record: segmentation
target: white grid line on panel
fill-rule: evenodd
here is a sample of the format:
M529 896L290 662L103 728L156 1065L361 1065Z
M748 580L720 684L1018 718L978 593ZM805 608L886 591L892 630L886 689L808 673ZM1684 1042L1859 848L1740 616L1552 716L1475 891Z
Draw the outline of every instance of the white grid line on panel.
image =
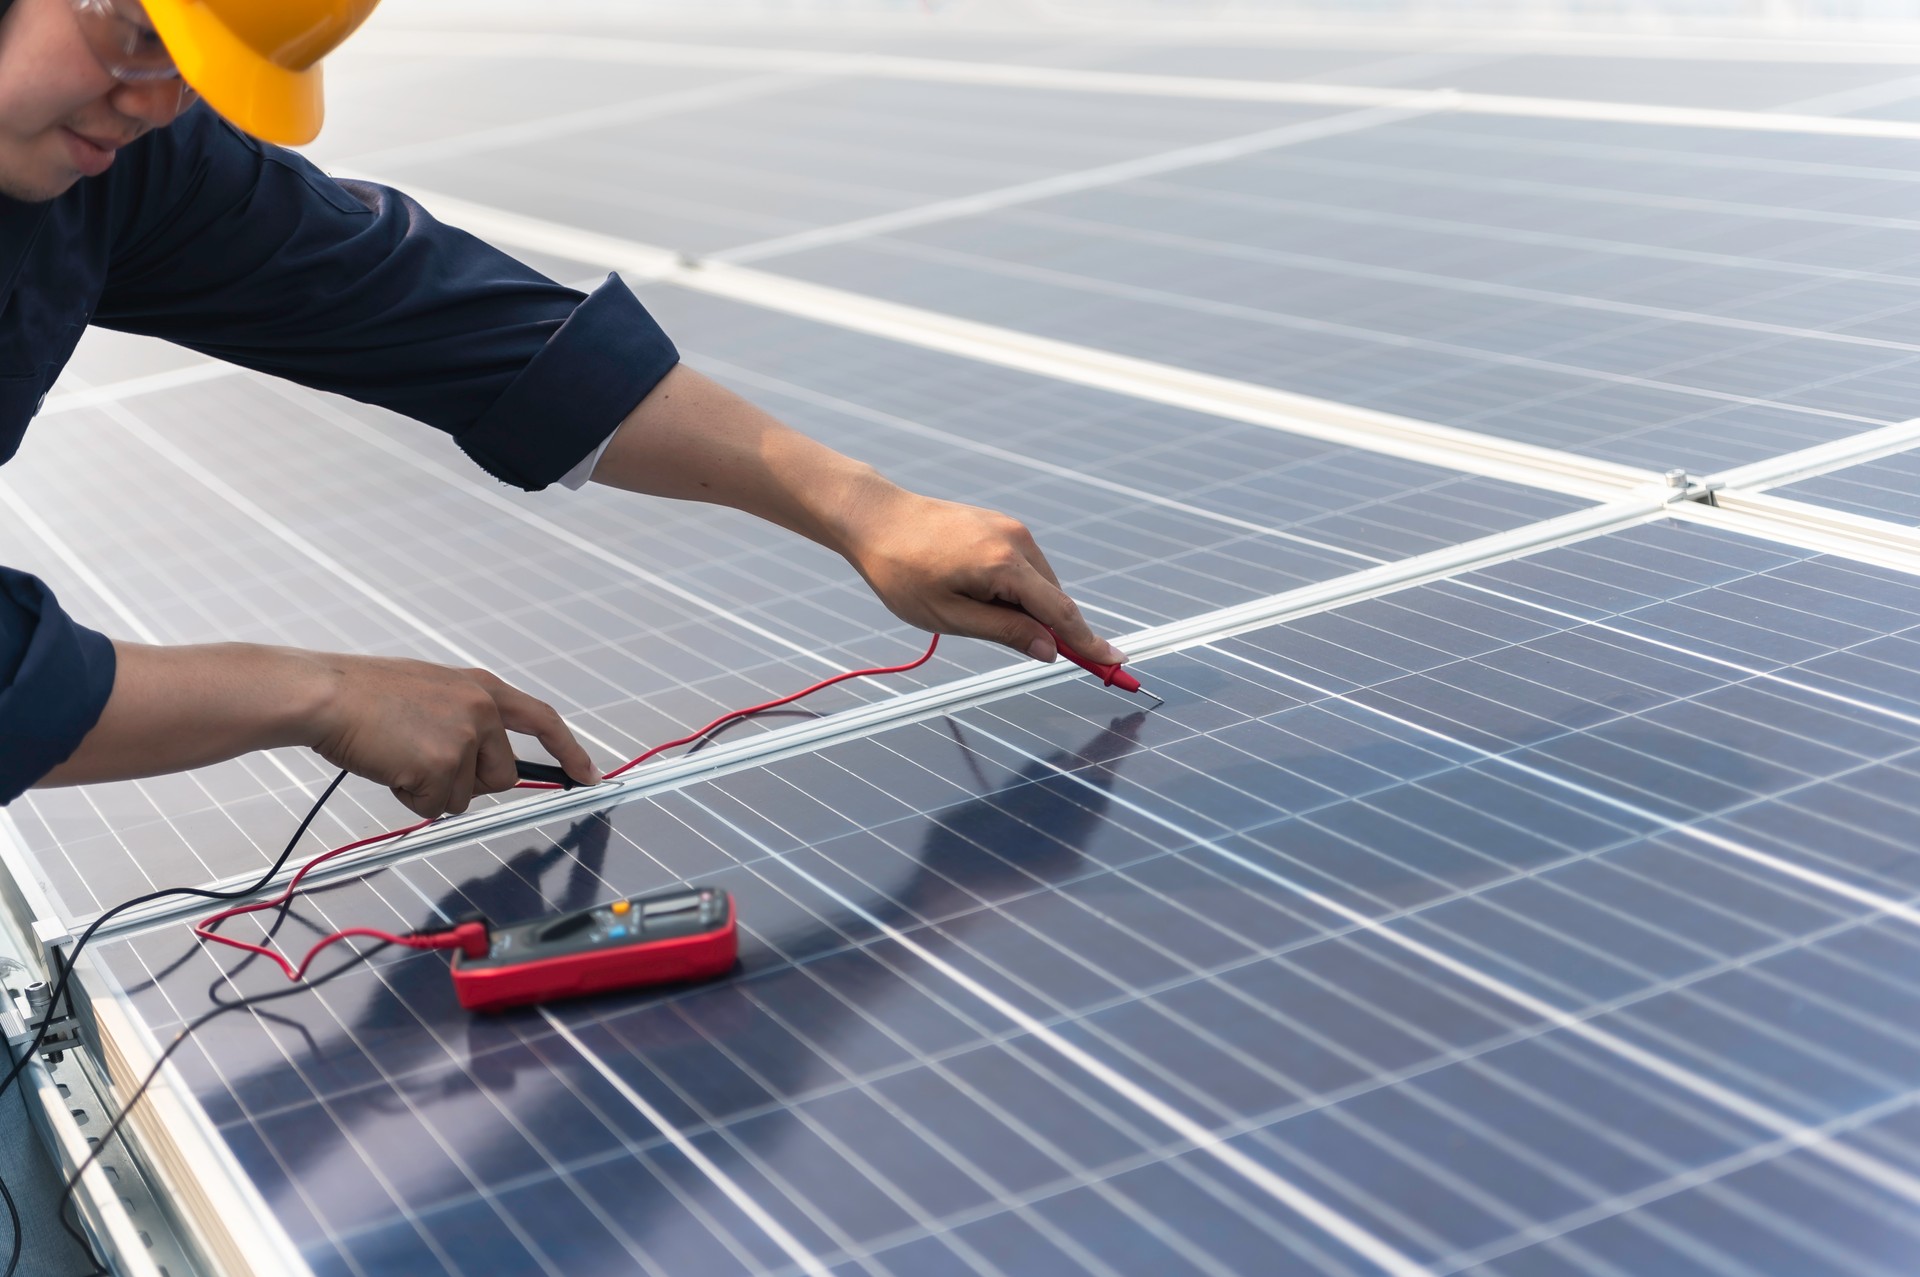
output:
M788 1255L798 1268L812 1277L832 1277L828 1269L761 1205L652 1106L548 1008L542 1006L539 1013L582 1059L673 1144L675 1148ZM716 1235L724 1236L724 1232L716 1229Z
M741 245L712 255L709 260L742 263L999 210L1021 204L1227 160L1304 142L1360 131L1409 118L1410 111L1382 107L1283 125L1234 138L1219 140L968 195Z
M1112 1195L1106 1183L1125 1171L1160 1162L1164 1154L1117 1115L1019 1050L1016 1041L1022 1030L1017 1027L997 1033L987 1032L972 1016L896 964L879 959L900 977L976 1030L978 1036L969 1042L932 1055L913 1052L909 1062L848 1082L891 1112L902 1113L897 1104L873 1090L871 1083L925 1066L1064 1168L1076 1160L1050 1138L1037 1131L945 1063L948 1057L972 1052L980 1046L998 1046L1018 1056L1115 1127L1124 1129L1147 1146L1143 1151L1104 1168L1099 1174L1068 1174L1064 1187L1056 1182L1014 1197L1001 1192L1000 1201L946 1221L945 1229L958 1227L975 1217L985 1217L1009 1208L1056 1241L1056 1229L1031 1216L1025 1206L1073 1187L1087 1187L1120 1206L1123 1202ZM1178 1164L1176 1171L1293 1252L1319 1257L1316 1262L1329 1271L1349 1272L1348 1268L1325 1257L1315 1244L1279 1225L1277 1221L1203 1177L1192 1167ZM882 1032L896 1036L886 1025L848 998L844 992L814 978L814 984ZM787 1111L786 1105L776 1102L768 1106L733 1114L724 1124L736 1124L764 1114ZM935 1136L902 1114L902 1119L936 1147L942 1146ZM786 888L766 878L751 861L744 866L791 898ZM662 1078L697 1112L701 1106L668 1079ZM707 1131L719 1134L722 1124L709 1120L691 1134ZM867 1248L868 1252L904 1239L892 1238ZM1199 1264L1203 1257L1189 1251L1190 1258ZM813 978L805 964L795 967ZM767 1003L753 999L773 1015ZM724 1045L708 1037L723 1052ZM922 1230L921 1235L933 1235L933 1230Z
M1262 1014L1270 1016L1275 1015L1274 1009L1255 1003L1248 1003L1250 1010L1257 1014ZM1080 1022L1084 1021L1090 1012L1084 1012L1078 1016L1062 1016L1058 1020L1049 1022L1059 1022L1063 1023L1069 1020ZM1115 1040L1109 1039L1119 1049L1124 1053L1133 1054L1128 1051L1126 1043ZM1180 1087L1180 1080L1162 1072L1162 1076L1177 1087ZM1240 1130L1257 1129L1257 1127L1251 1124L1243 1122L1234 1128ZM982 954L975 950L974 956L986 962L990 965L998 965L993 963ZM1018 979L1008 972L1002 970L1001 974L1018 983ZM1185 1026L1189 1032L1200 1032L1198 1026L1192 1025ZM772 859L782 860L785 858L776 853L770 853ZM743 837L752 837L745 830L737 830L736 826L737 833L739 831ZM1462 1057L1460 1053L1456 1052L1453 1057L1454 1059L1467 1058L1473 1058L1470 1056ZM1764 1216L1758 1216L1755 1221L1764 1224L1766 1222ZM1149 1068L1153 1066L1148 1062L1141 1059L1140 1063L1147 1064ZM1070 959L1072 955L1070 953L1063 955ZM718 813L713 813L719 818L724 819L724 817L718 817ZM1030 994L1038 991L1029 990ZM1324 1107L1324 1105L1317 1105L1314 1107ZM712 808L705 808L711 812ZM1443 991L1436 989L1436 992L1443 992ZM1547 1028L1554 1027L1548 1024ZM1263 957L1271 955L1260 955ZM1645 996L1652 996L1650 993ZM1531 1036L1529 1035L1519 1035L1522 1036Z
M513 1219L497 1207L498 1196L512 1189L513 1185L490 1185L484 1182L424 1119L400 1082L404 1079L376 1063L380 1078L367 1086L388 1088L418 1120L421 1128L432 1133L434 1142L467 1179L475 1198L487 1202L547 1273L562 1277L551 1261ZM410 1224L423 1243L433 1250L453 1272L452 1259L422 1223L423 1214L411 1206L381 1165L355 1137L351 1123L337 1117L335 1098L323 1093L309 1083L309 1092L316 1104L327 1113L343 1140L379 1184L393 1206L397 1218ZM320 1226L330 1242L357 1272L365 1272L344 1243L347 1237L326 1221L326 1212L310 1196L299 1175L281 1161L282 1170L301 1195L307 1211ZM261 1023L263 1032L274 1044L288 1068L305 1080L307 1076L299 1061L266 1026L273 1015L247 1009ZM584 1206L597 1215L601 1213L596 1202L575 1183L567 1168L549 1158L546 1165L556 1178L567 1185ZM493 1110L534 1147L541 1148L538 1142L488 1088L475 1088L487 1097ZM149 981L184 1024L186 1019L147 962L136 951L135 959L148 974ZM317 995L315 1000L351 1040L352 1028L340 1016L336 1008L323 996ZM323 904L309 899L307 906L329 925L338 925L327 913ZM228 973L222 972L222 979L236 996L245 996ZM636 1250L633 1254L649 1271L657 1274L661 1271ZM257 1125L256 1119L269 1115L243 1111L249 1123ZM281 1160L273 1142L262 1137L262 1144ZM116 989L115 994L124 1004L131 1005L124 991ZM146 1046L151 1050L158 1044L150 1042ZM172 1069L177 1067L170 1061L166 1067ZM207 1051L196 1043L203 1056ZM376 977L378 969L370 966ZM625 1236L615 1230L615 1236Z
M870 246L874 251L1049 285L1088 295L1113 297L1300 332L1349 338L1375 346L1426 351L1461 358L1475 364L1537 369L1613 385L1640 386L1715 402L1775 408L1797 414L1877 425L1886 424L1883 419L1800 405L1777 399L1694 386L1656 376L1622 373L1543 357L1490 350L1445 340L1402 333L1101 278L906 241L875 240ZM1502 405L1506 411L1522 406L1538 408L1581 392L1577 386ZM1474 468L1478 472L1573 492L1577 489L1546 483L1537 471L1530 481L1523 472ZM1675 371L1731 352L1716 351L1680 359L1653 370L1657 373ZM1195 401L1182 405L1244 420L1255 419L1230 409ZM1150 399L1162 396L1125 385L1088 382ZM1848 376L1844 371L1797 388L1808 389ZM1624 332L1653 330L1659 323L1648 321ZM1422 457L1438 464L1463 465L1431 454ZM683 285L696 276L690 272L669 281ZM1772 343L1758 338L1747 349L1761 349ZM744 301L758 300L743 292L729 295ZM827 315L808 312L806 317L833 320ZM1579 341L1563 343L1563 348L1578 349ZM981 357L971 350L957 349L955 353ZM1359 439L1346 439L1356 446L1369 446ZM1050 369L1037 367L1033 370L1063 376ZM1277 428L1307 432L1285 424Z
M1047 462L1019 452L871 408L712 357L695 354L691 357L731 381L774 392L893 430L1007 462L1055 478L1124 496L1130 499L1266 537L1280 539L1371 564L1384 564L1391 560L1253 521L1087 473L1083 470Z
M243 372L238 366L209 359L183 368L50 394L38 415L45 416L103 405L138 396L216 380Z
M1916 1203L1920 1203L1920 1178L1874 1155L1827 1143L1802 1123L1679 1064L1486 973L1422 941L1380 925L1366 915L1231 850L1213 840L1117 794L1109 794L1109 801L1126 805L1138 815L1354 924L1444 971L1505 1000L1530 1015L1589 1042L1648 1073L1834 1163L1839 1168ZM1052 765L992 733L976 728L1001 746L1041 764ZM1062 777L1083 787L1091 784L1074 772L1054 768ZM1896 911L1920 918L1920 909L1889 900Z
M388 1174L357 1140L349 1124L334 1117L334 1123L344 1141L353 1148L355 1154L392 1205L397 1215L414 1226L423 1243L429 1247L450 1271L455 1271L451 1258L431 1235L419 1225L419 1220ZM280 1043L278 1038L273 1038L275 1044L283 1053L287 1066L299 1072L299 1065ZM324 1220L324 1214L316 1208L303 1187L299 1190L316 1220ZM333 1117L332 1109L321 1099L322 1107ZM162 990L162 995L172 1007L172 998ZM125 995L116 989L115 996L125 1000ZM298 1184L298 1178L289 1174L289 1181ZM133 1015L134 1022L141 1023L141 1017ZM237 995L237 991L228 979L228 985ZM175 1015L181 1015L179 1008L175 1007ZM182 1088L184 1093L191 1093L188 1088ZM259 1012L248 1011L258 1017ZM150 1051L154 1044L148 1043Z
M55 557L107 606L120 621L143 643L158 644L163 641L114 589L110 587L55 529L50 526L15 490L11 483L0 476L0 501L53 553Z
M1679 195L1586 185L1563 181L1499 176L1491 174L1457 174L1438 169L1414 170L1367 161L1291 155L1285 158L1289 168L1332 176L1378 177L1455 189L1481 195L1545 196L1641 210L1722 214L1767 222L1801 222L1813 225L1908 231L1920 229L1920 219L1815 208L1799 208L1693 195Z
M1220 189L1179 182L1146 180L1129 184L1130 195L1279 215L1338 224L1420 232L1473 241L1520 244L1711 268L1720 267L1814 278L1831 281L1884 283L1898 287L1920 282L1920 277L1864 268L1851 268L1663 244L1649 244L1594 235L1510 225L1500 225L1380 208L1315 201L1295 195L1286 196Z
M831 667L835 663L812 648L749 620L740 613L716 603L504 497L489 488L443 466L416 451L390 439L311 393L269 382L271 388L298 402L302 407L360 441L508 517L517 520L572 549L692 605L799 656Z
M1613 808L1658 828L1697 839L1728 855L1744 859L1864 907L1920 927L1920 908L1749 846L1712 831L1695 828L1691 820L1676 820L1611 793L1454 737L1371 704L1351 698L1240 654L1223 651L1224 655L1276 678L1305 687L1320 695L1346 703L1400 726L1478 755Z
M1518 152L1545 156L1624 160L1663 165L1692 172L1707 170L1841 179L1856 178L1907 184L1920 183L1920 174L1908 169L1862 163L1817 160L1788 156L1715 151L1641 144L1657 140L1640 133L1641 142L1622 140L1607 142L1545 135L1527 136L1509 133L1497 137L1475 130L1435 129L1414 126L1424 144L1449 150ZM1458 182L1461 176L1439 169L1401 170L1423 180ZM1770 206L1739 204L1731 208L1763 213ZM1620 191L1619 198L1633 199L1633 191ZM1602 190L1606 188L1574 188L1584 190Z
M777 73L732 80L645 97L618 104L606 105L443 137L352 154L339 161L344 165L402 165L438 161L555 139L582 132L634 124L704 110L712 107L757 100L822 83L820 76Z
M1715 974L1715 970L1707 970L1707 972L1696 972L1691 976L1679 981L1669 981L1660 987L1655 987L1655 989L1648 989L1630 997L1614 1000L1602 1008L1590 1008L1587 1014L1598 1014L1604 1010L1612 1010L1639 1000L1643 1000L1647 997L1651 997L1675 987L1683 987L1688 983L1692 983L1700 979L1704 979ZM1768 949L1768 951L1759 952L1759 954L1749 954L1739 960L1731 960L1717 970L1733 970L1745 962L1752 962L1761 956L1764 956L1764 952L1771 952L1775 949ZM1797 939L1790 939L1777 947L1778 951L1783 952L1789 951L1789 949L1796 949L1805 943L1809 943L1813 939L1818 939L1815 934L1810 937L1797 937ZM1387 1085L1393 1081L1401 1081L1406 1077L1410 1077L1420 1072L1427 1072L1424 1067L1423 1070L1416 1070L1391 1077L1384 1077L1384 1079L1377 1079L1378 1085ZM1293 947L1303 947L1312 943L1316 943L1321 939L1326 939L1332 935L1335 935L1341 931L1333 931L1319 937L1312 937L1306 941L1302 941ZM1844 920L1832 928L1832 931L1839 931L1855 926L1855 920ZM1497 1039L1494 1043L1490 1043L1479 1049L1494 1048L1512 1039ZM1257 954L1252 958L1248 958L1248 960L1261 960L1261 958L1269 958L1276 955L1272 952L1265 952L1265 954ZM1459 1052L1453 1052L1452 1060L1441 1060L1435 1065L1442 1064L1463 1058ZM1081 1018L1084 1018L1099 1008L1085 1008L1081 1014ZM1333 1095L1335 1096L1325 1096L1325 1102L1334 1102L1343 1096ZM1148 989L1148 991L1134 991L1143 997L1153 992ZM1485 884L1477 888L1483 891L1487 888ZM1421 910L1407 910L1411 915L1411 912L1421 912ZM1278 1116L1273 1116L1276 1121Z
M854 915L1091 1078L1177 1134L1197 1150L1218 1161L1241 1178L1395 1277L1420 1277L1425 1267L1223 1140L1221 1136L1129 1078L858 903L771 849L719 812L706 808L707 812Z
M65 540L22 499L6 481L0 479L0 499L53 553L71 571L144 643L155 644L162 641L124 599L93 571ZM312 787L297 775L275 751L265 751L264 760L302 795L311 799ZM191 846L193 842L181 832L163 803L153 804L182 843ZM76 878L86 878L63 843L56 846ZM194 779L206 796L208 809L220 810L222 805L205 787L204 779L196 774ZM136 865L142 864L129 845L121 838L121 846ZM114 824L101 812L100 821L103 828L114 829ZM148 875L148 886L157 888L162 885ZM145 789L137 780L135 787Z
M1343 260L1314 254L1241 244L1166 231L1128 227L1086 219L1023 211L1017 219L1036 225L1055 226L1111 240L1170 248L1224 259L1280 266L1343 277L1576 310L1589 310L1668 323L1693 324L1767 336L1868 347L1910 353L1920 352L1918 343L1633 302L1428 271ZM1798 277L1747 299L1759 301L1788 296L1817 287L1821 281ZM1877 312L1848 317L1851 323L1910 312L1920 302L1900 301ZM729 260L729 254L719 254L713 260Z
M461 644L345 566L156 431L115 401L100 406L128 433L304 557L464 665L477 665L481 662Z
M1305 396L927 311L753 270L716 264L682 269L666 279L673 284L932 349L1295 434L1592 499L1618 497L1657 480L1650 471Z
M1127 1040L1093 1025L1094 1010L1069 1012L1062 1008L1048 1023L1073 1024L1095 1035L1133 1062L1134 1066L1154 1072L1193 1102L1207 1104L1207 1097L1132 1047ZM1474 1068L1476 1059L1494 1048L1535 1036L1542 1028L1517 1028L1468 1050L1449 1047L1413 1026L1400 1023L1401 1030L1431 1044L1437 1055L1421 1068L1403 1071L1394 1081L1400 1081L1445 1065L1462 1063ZM1395 1153L1400 1164L1421 1165L1436 1179L1448 1178L1435 1167L1381 1131L1348 1115L1336 1105L1342 1097L1323 1095L1311 1106L1299 1106L1298 1112L1326 1110L1336 1122L1353 1129L1372 1142ZM1371 1062L1292 1019L1277 1008L1259 1000L1230 985L1218 985L1228 996L1241 1003L1251 1015L1267 1018L1313 1040L1318 1046L1370 1072ZM1189 1037L1207 1042L1225 1057L1238 1060L1242 1066L1265 1075L1283 1086L1295 1085L1285 1075L1209 1031L1205 1026L1163 1006L1155 1008ZM1301 1154L1270 1143L1262 1129L1281 1119L1270 1113L1254 1121L1234 1120L1230 1111L1214 1105L1228 1125L1225 1129L1251 1135L1280 1154L1299 1161ZM1270 947L1263 950L1251 940L1242 939L1254 952L1242 962L1248 965L1270 962L1287 949L1310 946L1353 931L1349 929L1323 933L1276 950ZM1445 1245L1411 1220L1377 1202L1369 1202L1369 1208L1390 1219L1411 1235L1421 1236L1428 1245L1440 1248ZM1571 1184L1584 1182L1578 1174L1516 1147L1511 1151L1522 1160L1539 1162L1535 1169ZM1467 1114L1456 1107L1415 1092L1412 1099L1460 1124L1472 1125ZM1521 1220L1496 1198L1476 1190L1461 1189L1457 1184L1455 1189L1477 1199L1480 1207L1495 1215L1507 1215L1517 1228ZM967 946L973 957L996 970L1004 978L1025 989L1030 996L1045 998L1042 992L1026 984L975 946ZM1341 1182L1344 1191L1364 1197L1369 1196L1357 1185L1334 1174L1322 1164L1313 1163L1313 1172L1322 1178ZM1295 975L1324 988L1328 993L1352 999L1355 995L1332 985L1310 972L1295 969ZM1152 1003L1150 990L1133 989L1115 999L1114 1005ZM1118 923L1121 930L1178 963L1184 961L1147 938ZM1684 1239L1654 1219L1637 1222L1677 1243ZM1363 1085L1348 1088L1352 1094L1361 1094L1390 1084L1377 1076ZM1053 942L1029 924L1016 918L1014 922L1044 944ZM1145 889L1169 908L1183 910L1182 904L1150 888ZM1188 964L1194 980L1212 978L1217 972ZM1618 1144L1623 1138L1599 1128L1594 1132ZM1071 950L1062 949L1063 961L1081 961ZM1504 1077L1501 1082L1525 1093L1528 1089ZM1562 1117L1580 1124L1580 1115L1562 1111ZM1432 991L1439 997L1451 996L1437 985ZM1391 1014L1373 1007L1375 1014L1391 1019ZM1007 901L994 906L997 912L1005 912ZM1124 869L1115 869L1114 874L1127 879ZM783 859L778 853L768 852L772 859ZM1592 1256L1582 1255L1583 1260L1593 1262ZM1560 1108L1547 1099L1548 1107ZM1084 911L1089 907L1075 900Z
M567 1186L574 1196L612 1236L619 1238L631 1257L650 1273L665 1274L658 1264L596 1199L578 1183L565 1164L554 1157L536 1132L515 1116L512 1105L502 1103L492 1088L480 1087L494 1111L532 1147L539 1151L547 1169ZM496 1197L483 1182L464 1167L478 1199L486 1201L504 1220L505 1212L499 1210ZM443 923L452 922L436 908L435 902L404 876L396 875L397 879L439 916ZM382 1067L382 1081L404 1096L404 1088L397 1085L399 1078ZM516 1235L545 1265L548 1261L515 1225ZM452 1059L459 1058L452 1046L427 1030ZM335 1019L350 1037L353 1029L336 1015ZM597 1062L582 1049L581 1054L598 1067ZM641 1112L651 1120L655 1116L649 1109Z

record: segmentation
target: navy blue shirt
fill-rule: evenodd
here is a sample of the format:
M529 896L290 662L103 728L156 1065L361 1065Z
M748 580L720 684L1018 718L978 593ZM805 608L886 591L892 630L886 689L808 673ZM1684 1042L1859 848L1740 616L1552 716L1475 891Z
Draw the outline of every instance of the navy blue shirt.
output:
M562 286L465 233L440 224L400 192L373 184L334 181L294 153L253 141L201 106L171 126L125 148L110 171L45 204L25 204L0 196L0 462L12 457L32 417L89 324L166 339L223 360L395 410L448 432L478 465L504 482L534 491L555 481L593 451L678 360L672 343L617 277L589 295ZM113 650L103 637L72 622L39 580L0 568L0 803L8 802L68 756L96 721L113 686Z

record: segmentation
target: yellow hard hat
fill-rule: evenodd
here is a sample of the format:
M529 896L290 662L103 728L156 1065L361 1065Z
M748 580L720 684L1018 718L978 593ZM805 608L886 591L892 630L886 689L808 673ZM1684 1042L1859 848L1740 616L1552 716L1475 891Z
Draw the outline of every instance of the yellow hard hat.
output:
M359 27L379 0L144 0L144 11L172 57L181 77L224 117L253 136L278 144L296 145L311 141L319 132L324 115L320 60Z

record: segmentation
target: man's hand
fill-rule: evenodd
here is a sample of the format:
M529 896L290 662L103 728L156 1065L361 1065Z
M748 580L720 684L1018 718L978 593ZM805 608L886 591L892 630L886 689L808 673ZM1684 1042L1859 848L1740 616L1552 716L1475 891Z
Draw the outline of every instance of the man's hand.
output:
M1122 663L1126 656L1092 632L1026 527L1011 517L981 508L922 496L875 478L868 490L850 503L844 554L894 616L924 629L999 642L1044 663L1056 658L1056 644L1043 625L1081 655L1100 664Z
M257 750L293 745L311 747L333 764L389 787L410 810L427 818L465 810L474 796L510 789L517 780L508 730L533 735L576 781L593 784L600 776L555 710L485 671L453 669L418 661L326 654L248 644L160 647L116 642L116 683L100 719L72 756L41 782L58 785L127 779L195 768Z
M574 779L590 784L600 779L589 758L555 710L484 670L447 668L419 661L337 656L317 658L330 666L335 689L316 718L311 747L334 765L390 787L397 799L422 817L464 812L475 795L502 792L516 785L515 753L506 732L532 734Z
M1042 661L1054 659L1055 647L1040 621L1080 654L1099 663L1120 663L1124 656L1092 633L1025 527L1003 514L913 494L883 479L874 470L797 433L757 407L683 364L673 369L622 423L594 471L595 481L638 493L723 504L758 516L842 553L896 616L920 627L1000 642Z

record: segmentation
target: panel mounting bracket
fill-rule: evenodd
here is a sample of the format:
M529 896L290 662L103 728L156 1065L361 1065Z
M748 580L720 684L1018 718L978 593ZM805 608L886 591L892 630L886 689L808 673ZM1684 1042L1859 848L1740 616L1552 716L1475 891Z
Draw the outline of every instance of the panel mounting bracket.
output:
M1686 470L1677 468L1665 471L1664 478L1670 491L1669 504L1684 501L1696 502L1714 507L1718 506L1717 492L1723 485L1719 480L1692 475Z

